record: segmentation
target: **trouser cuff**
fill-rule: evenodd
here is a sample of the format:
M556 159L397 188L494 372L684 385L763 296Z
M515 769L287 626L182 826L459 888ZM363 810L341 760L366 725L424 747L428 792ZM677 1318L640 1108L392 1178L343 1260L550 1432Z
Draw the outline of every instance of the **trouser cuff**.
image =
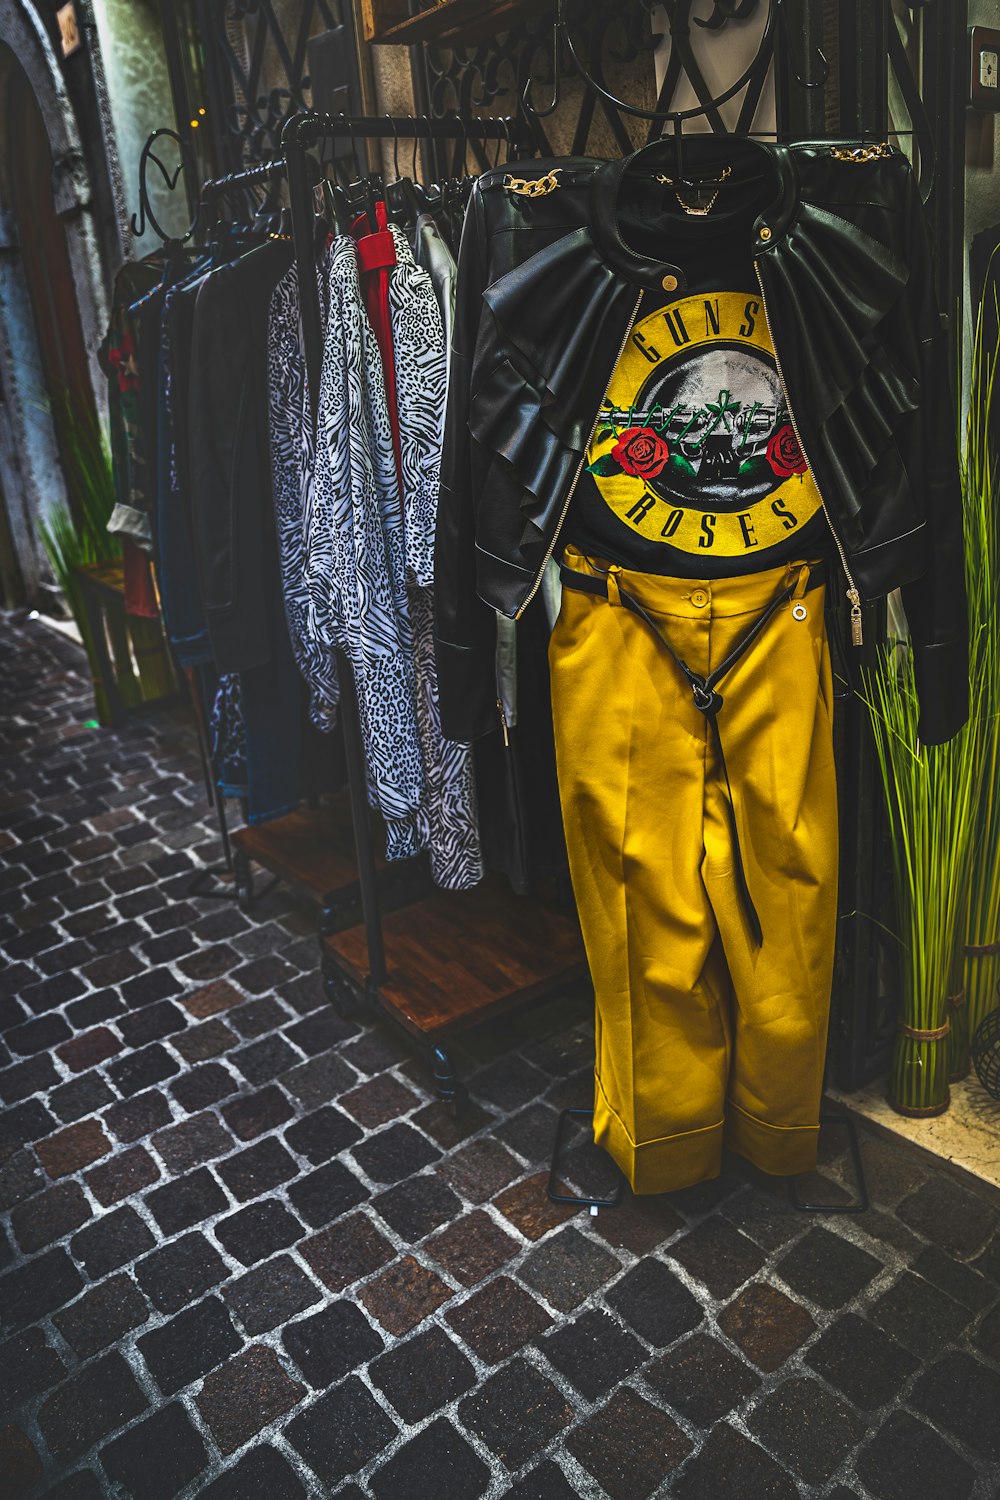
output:
M727 1148L749 1160L762 1171L771 1175L786 1176L812 1170L816 1167L820 1124L805 1126L778 1126L765 1122L746 1112L731 1100L726 1101L725 1144Z
M636 1195L657 1194L678 1190L706 1179L717 1177L721 1169L724 1122L643 1142L636 1142L605 1096L600 1081L596 1078L594 1118L594 1140L605 1148L625 1175Z

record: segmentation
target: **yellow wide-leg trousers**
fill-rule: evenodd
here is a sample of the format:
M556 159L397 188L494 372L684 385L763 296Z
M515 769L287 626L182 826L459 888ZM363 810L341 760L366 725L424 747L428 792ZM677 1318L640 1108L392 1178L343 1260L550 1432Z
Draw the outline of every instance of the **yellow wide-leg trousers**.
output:
M619 1164L637 1193L667 1192L719 1174L723 1144L771 1174L794 1174L815 1166L835 940L838 852L837 798L832 743L832 683L820 585L781 605L756 642L717 687L724 700L718 720L732 792L747 884L760 920L764 942L756 946L737 892L725 788L708 721L694 706L691 689L649 625L621 604L616 581L644 607L689 669L704 675L724 660L776 594L805 571L800 564L710 584L612 568L608 599L566 588L549 648L558 777L573 885L596 996L595 1137ZM563 563L582 572L605 571L569 547Z

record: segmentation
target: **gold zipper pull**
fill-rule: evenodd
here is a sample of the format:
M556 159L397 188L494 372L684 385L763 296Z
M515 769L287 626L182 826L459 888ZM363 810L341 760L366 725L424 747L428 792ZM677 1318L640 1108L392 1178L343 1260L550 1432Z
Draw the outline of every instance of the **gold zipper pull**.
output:
M853 646L858 647L863 646L863 635L862 612L860 595L857 589L852 587L847 590L847 597L851 604L851 634Z
M509 747L509 739L507 722L502 700L498 698L496 704L500 716L504 743L505 747Z

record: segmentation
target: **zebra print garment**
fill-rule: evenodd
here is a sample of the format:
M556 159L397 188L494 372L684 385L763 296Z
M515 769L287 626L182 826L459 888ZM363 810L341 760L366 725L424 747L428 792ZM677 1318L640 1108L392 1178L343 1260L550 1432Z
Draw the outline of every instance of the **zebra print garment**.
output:
M429 851L433 879L447 889L466 889L480 881L484 872L479 838L472 746L445 740L441 733L433 625L433 577L434 547L447 384L447 352L439 304L429 275L416 265L403 232L391 224L397 259L389 277L389 304L393 338L402 465L402 491L408 604L413 633L417 699L416 712L427 783L422 839Z
M304 360L301 348L297 270L293 265L277 284L271 296L268 336L269 431L275 518L285 611L295 661L310 690L309 710L312 723L321 731L330 731L336 724L339 690L333 644L314 633L310 618L310 598L305 582L307 525L313 490L314 436L309 412Z

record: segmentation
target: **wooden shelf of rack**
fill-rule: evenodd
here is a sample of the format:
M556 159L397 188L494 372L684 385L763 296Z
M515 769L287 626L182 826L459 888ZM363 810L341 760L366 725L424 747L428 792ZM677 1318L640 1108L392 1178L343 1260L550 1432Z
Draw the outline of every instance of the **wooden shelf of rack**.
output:
M232 845L244 856L320 901L328 894L356 882L357 870L349 802L345 794L316 809L302 807L284 816L259 825L242 827L232 834Z
M430 1041L471 1027L548 993L588 971L576 917L538 901L515 896L499 877L491 877L467 893L437 892L384 915L383 926L388 978L370 997L413 1036ZM364 926L355 925L323 939L325 954L354 986L365 989L368 971Z

